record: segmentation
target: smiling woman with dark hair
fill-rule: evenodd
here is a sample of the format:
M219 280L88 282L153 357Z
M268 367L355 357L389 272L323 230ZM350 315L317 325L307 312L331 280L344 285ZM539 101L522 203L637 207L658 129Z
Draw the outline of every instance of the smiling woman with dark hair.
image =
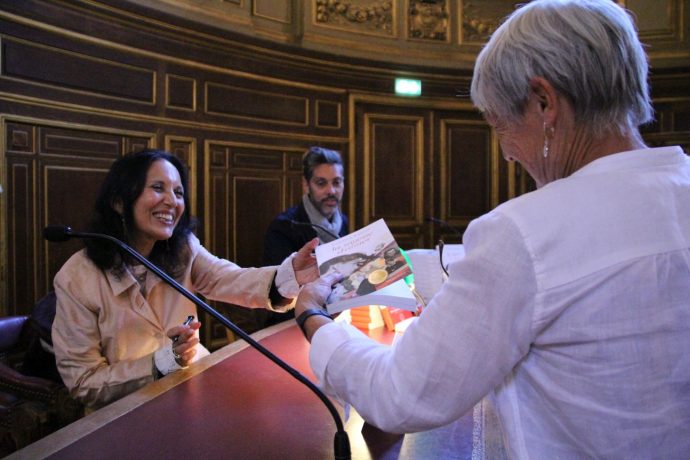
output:
M115 245L96 239L89 239L85 250L79 251L68 260L55 277L54 283L57 296L57 311L52 330L53 342L59 371L72 396L84 403L89 410L96 409L128 394L159 377L182 368L209 353L198 340L199 321L182 324L188 316L197 317L195 306ZM290 298L295 296L301 284L316 278L318 271L311 253L318 240L309 243L279 266L256 268L241 268L233 263L210 254L193 234L187 194L187 175L182 163L169 153L157 150L145 150L124 156L113 164L97 198L90 230L120 239L149 259L186 288L208 298L253 308L285 310Z
M187 190L188 180L186 170L178 158L164 151L156 150L146 150L134 155L128 156L113 164L105 179L95 204L95 208L90 227L92 232L107 234L129 243L135 236L136 227L134 212L135 203L146 187L147 174L152 164L161 159L173 165L180 177L180 191ZM186 250L189 236L194 228L194 222L189 213L188 193L180 193L184 208L169 238L155 242L147 258L175 278L175 270L179 270L185 266L187 261L182 259L189 256ZM106 241L98 239L85 239L88 257L101 269L122 268L121 254L116 246Z

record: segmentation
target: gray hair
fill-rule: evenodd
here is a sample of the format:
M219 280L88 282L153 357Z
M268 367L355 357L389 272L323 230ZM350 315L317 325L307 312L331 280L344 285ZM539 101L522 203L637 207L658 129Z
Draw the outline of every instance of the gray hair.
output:
M529 96L529 81L532 77L541 76L551 83L558 92L567 97L574 107L576 122L595 135L599 135L611 128L626 132L653 119L653 112L648 89L648 62L631 17L624 9L611 0L536 0L517 10L498 28L477 58L471 88L471 99L479 110L508 122L516 122L522 115Z
M314 146L309 148L303 157L303 173L305 180L309 181L313 174L314 169L321 164L336 164L343 165L341 157L337 151L317 146Z

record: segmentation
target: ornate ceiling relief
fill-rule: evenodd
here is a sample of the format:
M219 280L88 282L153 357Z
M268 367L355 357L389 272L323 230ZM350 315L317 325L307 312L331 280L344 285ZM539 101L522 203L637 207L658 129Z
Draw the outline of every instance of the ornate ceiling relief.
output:
M409 0L408 17L408 33L410 38L430 40L447 41L449 34L449 13L447 7L447 0Z
M485 43L502 22L519 4L525 2L517 2L509 0L494 0L490 2L483 0L463 0L461 12L462 17L461 28L461 43L474 42L481 43Z
M393 0L314 0L316 8L315 15L316 22L320 24L360 29L387 35L393 35Z

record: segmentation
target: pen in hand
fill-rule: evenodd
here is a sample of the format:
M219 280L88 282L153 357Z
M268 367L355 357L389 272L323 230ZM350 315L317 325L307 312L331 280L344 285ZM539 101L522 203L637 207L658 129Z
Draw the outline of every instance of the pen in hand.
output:
M193 315L189 315L185 321L184 320L183 326L187 326L188 325L193 321L195 317ZM178 341L180 336L178 335L177 335L172 338L172 342L175 343Z

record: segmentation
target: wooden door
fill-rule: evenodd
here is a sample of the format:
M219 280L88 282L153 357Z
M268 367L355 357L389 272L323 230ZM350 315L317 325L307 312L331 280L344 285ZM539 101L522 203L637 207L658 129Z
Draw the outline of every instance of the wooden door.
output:
M346 172L351 193L351 213L357 229L381 217L385 220L402 248L433 247L440 235L450 242L459 242L459 237L470 220L488 211L501 200L497 144L489 127L468 103L389 97L358 96L353 98L354 136L350 169ZM446 225L434 224L433 219L445 221Z

